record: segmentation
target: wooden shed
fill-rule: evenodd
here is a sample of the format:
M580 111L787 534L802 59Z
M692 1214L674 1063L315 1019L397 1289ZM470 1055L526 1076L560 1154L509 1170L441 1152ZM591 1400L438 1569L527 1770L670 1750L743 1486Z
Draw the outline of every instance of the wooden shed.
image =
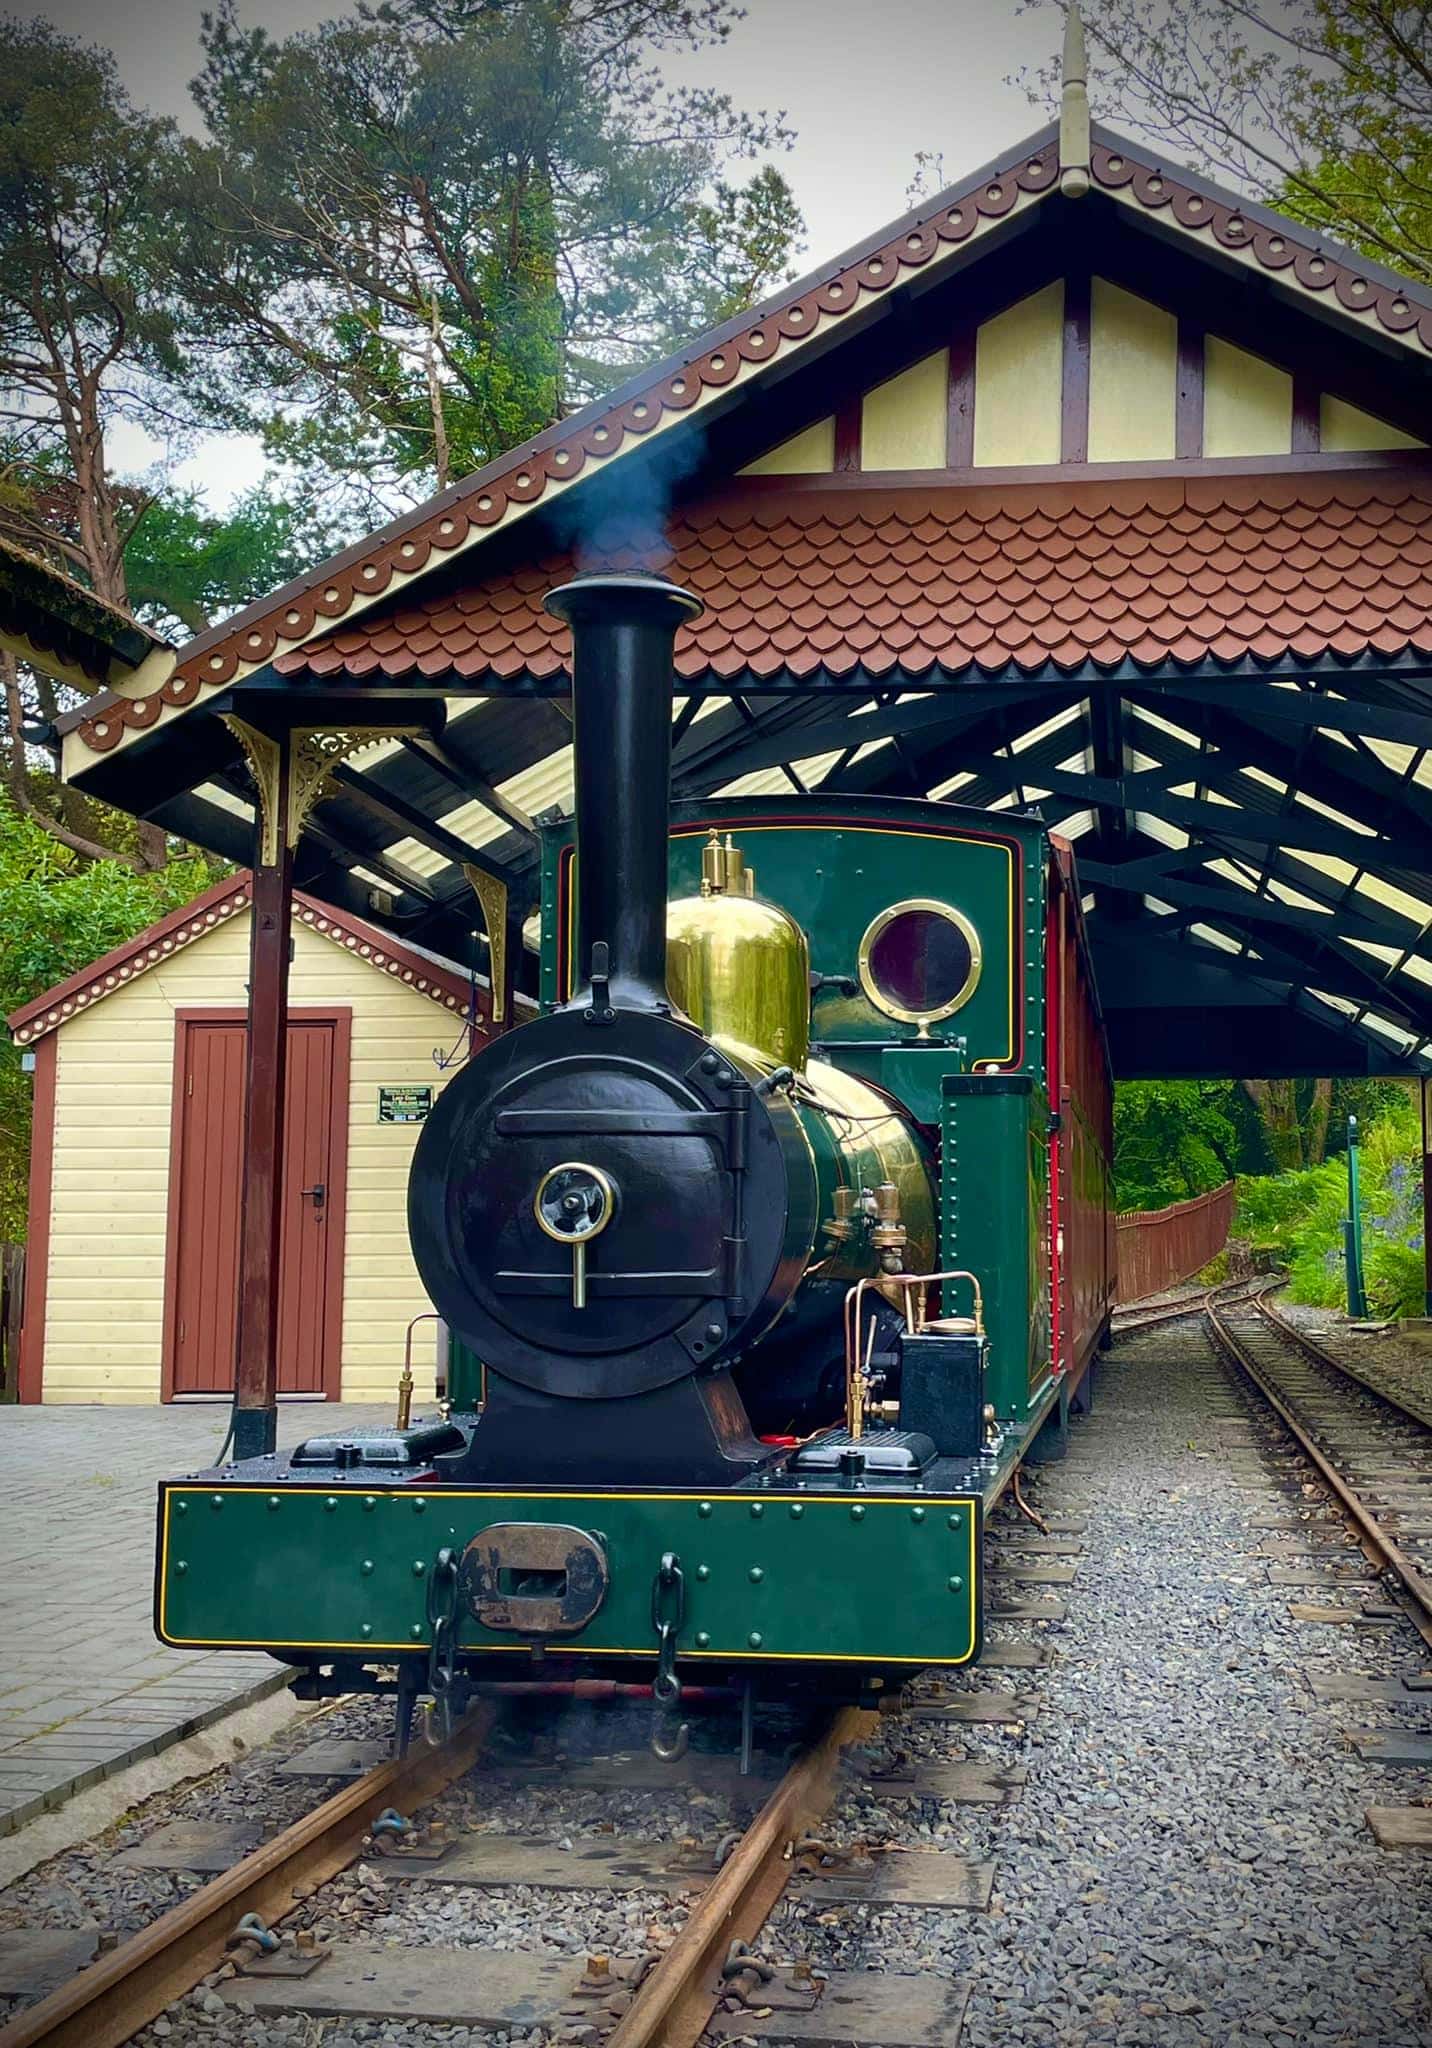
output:
M8 1020L16 1042L35 1055L34 1126L20 1394L25 1401L141 1403L230 1396L233 1388L251 886L243 871L18 1011ZM281 1273L279 1395L302 1399L387 1400L395 1388L410 1319L428 1309L408 1248L404 1195L417 1126L436 1091L484 1036L489 991L460 968L300 892L294 896ZM432 1396L436 1332L427 1328L413 1349L418 1396Z

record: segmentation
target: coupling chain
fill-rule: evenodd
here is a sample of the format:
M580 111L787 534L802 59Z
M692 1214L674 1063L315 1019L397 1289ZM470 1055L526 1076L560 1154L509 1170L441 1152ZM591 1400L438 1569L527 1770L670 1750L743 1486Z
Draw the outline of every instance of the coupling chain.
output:
M677 1640L685 1618L685 1581L679 1558L670 1550L663 1554L652 1585L651 1619L657 1642L657 1668L652 1687L655 1710L651 1747L658 1757L673 1762L686 1752L689 1734L688 1723L675 1721L682 1688L676 1669Z
M652 1588L652 1625L657 1638L657 1671L653 1686L653 1695L662 1706L673 1706L679 1701L681 1688L675 1669L676 1641L684 1621L685 1607L684 1577L678 1556L669 1551L663 1554Z
M434 1703L440 1741L448 1741L452 1732L452 1692L456 1676L459 1577L457 1551L445 1546L438 1554L428 1581L427 1606L431 1635L428 1669L428 1688Z

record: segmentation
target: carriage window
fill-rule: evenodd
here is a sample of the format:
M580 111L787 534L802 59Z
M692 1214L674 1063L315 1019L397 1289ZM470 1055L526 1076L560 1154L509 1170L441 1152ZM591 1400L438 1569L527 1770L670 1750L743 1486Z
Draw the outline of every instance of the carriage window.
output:
M957 1011L975 991L981 971L981 945L975 927L960 912L934 901L919 899L896 904L879 914L868 927L859 949L859 978L871 1002L888 1016L925 1027Z

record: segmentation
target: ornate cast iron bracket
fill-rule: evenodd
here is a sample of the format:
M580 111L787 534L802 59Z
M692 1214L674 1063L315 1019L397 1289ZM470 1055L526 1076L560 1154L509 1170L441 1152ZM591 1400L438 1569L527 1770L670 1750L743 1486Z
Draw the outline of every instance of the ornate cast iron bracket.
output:
M463 872L479 901L489 941L491 996L491 1020L494 1025L503 1024L506 1015L507 951L507 915L509 892L507 884L487 871L469 863L463 863Z
M279 819L283 743L233 714L225 714L224 722L240 741L257 791L261 822L260 859L266 866L277 863L282 843L294 849L313 809L328 792L332 770L366 749L381 742L413 735L425 729L410 725L333 729L319 728L293 728L286 741L290 751L286 815Z

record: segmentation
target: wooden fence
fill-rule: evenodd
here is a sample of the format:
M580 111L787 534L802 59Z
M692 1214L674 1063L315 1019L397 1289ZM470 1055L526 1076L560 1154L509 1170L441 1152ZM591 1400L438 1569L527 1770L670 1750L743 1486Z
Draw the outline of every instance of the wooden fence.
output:
M1193 1277L1224 1248L1233 1216L1236 1186L1232 1181L1199 1197L1152 1212L1125 1212L1116 1217L1117 1277L1116 1300L1125 1303L1164 1291Z
M18 1398L19 1346L24 1294L25 1248L22 1244L0 1243L0 1401L13 1402Z

